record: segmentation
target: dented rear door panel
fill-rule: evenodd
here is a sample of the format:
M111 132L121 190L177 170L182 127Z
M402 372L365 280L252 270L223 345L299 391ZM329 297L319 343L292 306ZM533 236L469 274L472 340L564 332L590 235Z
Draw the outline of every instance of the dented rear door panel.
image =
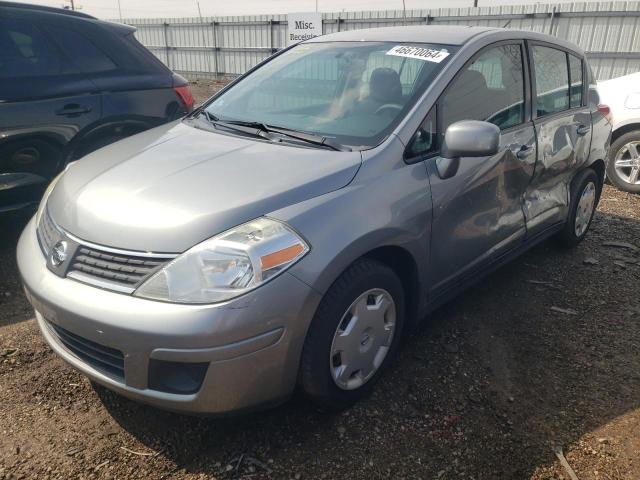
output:
M533 235L566 219L570 196L569 186L574 175L588 161L591 141L591 114L586 106L584 109L576 109L540 119L534 121L538 145L536 166L532 182L525 193L523 207L529 236Z

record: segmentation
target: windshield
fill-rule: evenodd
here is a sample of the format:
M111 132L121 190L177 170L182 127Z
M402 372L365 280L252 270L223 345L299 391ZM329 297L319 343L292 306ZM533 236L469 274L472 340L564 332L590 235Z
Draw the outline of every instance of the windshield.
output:
M327 137L336 143L358 149L376 146L390 133L457 49L450 46L430 44L401 44L386 42L329 42L300 44L283 53L241 80L206 106L206 111L215 118L225 121L255 122Z

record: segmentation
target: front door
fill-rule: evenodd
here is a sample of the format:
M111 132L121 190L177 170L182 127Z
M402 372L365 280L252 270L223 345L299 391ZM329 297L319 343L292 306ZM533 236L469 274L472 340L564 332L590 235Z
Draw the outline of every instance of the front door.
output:
M453 285L471 278L498 256L523 242L526 233L522 202L523 195L533 175L536 156L535 130L529 118L525 92L528 86L523 42L512 42L489 47L478 54L458 74L438 102L439 130L442 134L450 124L462 120L484 120L495 124L501 128L501 140L499 153L493 156L474 158L461 158L458 172L451 178L441 179L437 168L438 156L427 160L433 203L433 219L430 268L431 278L430 294L433 302L449 291Z

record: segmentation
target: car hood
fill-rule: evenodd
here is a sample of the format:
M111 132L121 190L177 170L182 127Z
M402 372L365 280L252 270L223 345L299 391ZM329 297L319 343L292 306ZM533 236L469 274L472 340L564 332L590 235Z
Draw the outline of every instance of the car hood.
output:
M181 122L175 122L142 133L101 149L70 165L50 195L47 207L52 218L63 229L81 239L108 247L153 252L181 252L218 233L273 211L343 187L353 179L361 163L361 153L346 152L281 145L202 130Z

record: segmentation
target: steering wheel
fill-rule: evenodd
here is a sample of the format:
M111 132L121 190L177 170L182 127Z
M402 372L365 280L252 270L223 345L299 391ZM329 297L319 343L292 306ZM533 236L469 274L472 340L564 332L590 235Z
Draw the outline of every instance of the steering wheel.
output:
M393 113L394 111L398 112L403 108L402 105L391 103L386 104L382 105L376 109L375 114L375 115L379 115L386 111Z

